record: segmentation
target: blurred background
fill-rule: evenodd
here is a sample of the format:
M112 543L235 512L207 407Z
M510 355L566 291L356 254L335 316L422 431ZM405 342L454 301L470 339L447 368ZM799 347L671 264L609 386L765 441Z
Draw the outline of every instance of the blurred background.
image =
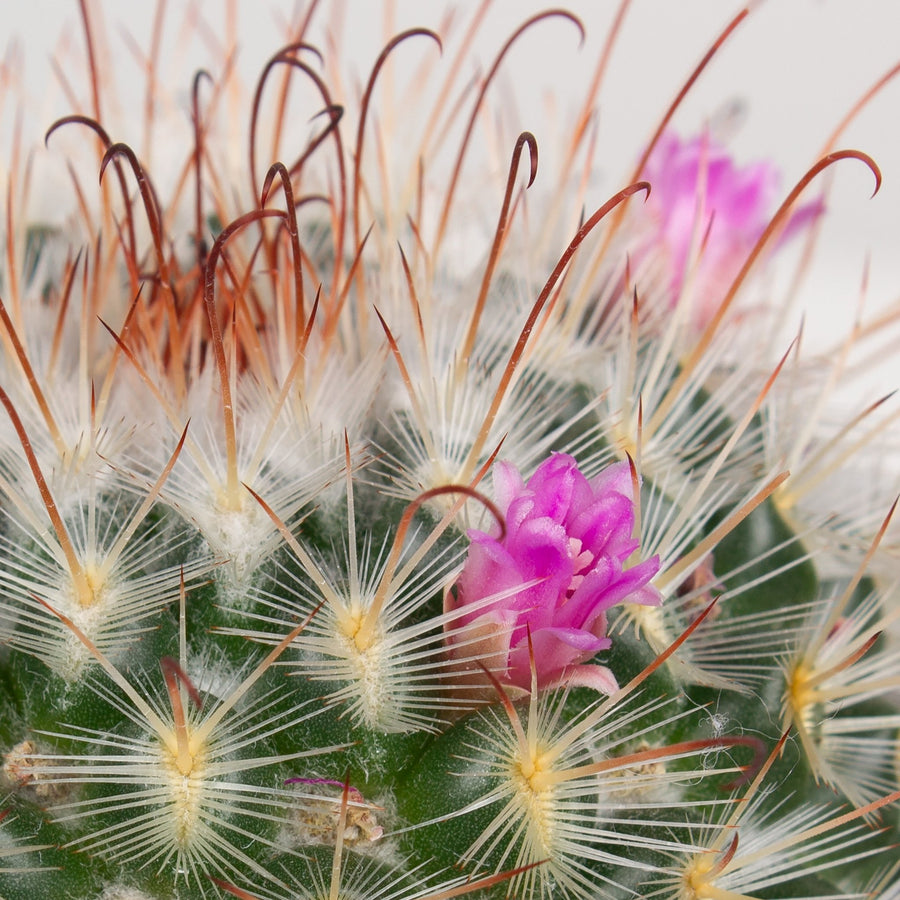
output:
M900 3L882 0L771 0L758 4L717 55L677 113L672 125L684 136L708 127L725 139L740 164L770 158L781 168L784 193L819 155L835 126L875 82L900 61ZM804 313L808 344L826 349L853 324L867 271L866 317L897 303L900 296L900 77L888 84L857 115L836 144L869 152L883 169L884 187L872 200L873 176L852 159L836 167L821 239L796 307ZM728 0L634 0L625 15L599 98L599 126L596 163L605 197L620 187L662 113L703 54L741 6ZM40 140L47 125L70 109L63 86L71 75L81 97L85 84L81 71L68 71L83 51L78 0L32 0L4 4L0 41L3 58L0 99L0 161L8 158L20 109L25 145ZM256 75L304 6L289 1L170 0L164 7L160 78L188 119L190 78L201 65L220 67L222 35L238 46L237 64L250 91ZM582 19L588 36L582 46L571 23L554 19L529 32L510 52L495 100L513 97L521 109L522 127L534 130L541 144L542 130L574 113L620 5L613 0L573 0L566 6ZM321 0L310 37L325 49L329 33L346 49L349 69L362 83L387 36L413 24L441 28L448 4L407 0L384 4L362 0ZM157 4L90 0L87 7L102 26L106 45L97 49L112 56L121 106L114 114L125 119L142 103L141 49L149 46ZM531 0L501 0L488 8L463 77L475 75L474 59L489 67L499 45L527 16L545 7ZM877 364L867 376L876 391L900 385L900 356L888 344L875 354ZM208 60L186 52L184 34L189 26L207 49ZM457 36L480 3L468 0L454 26ZM790 272L791 246L781 263ZM402 78L402 53L395 77Z

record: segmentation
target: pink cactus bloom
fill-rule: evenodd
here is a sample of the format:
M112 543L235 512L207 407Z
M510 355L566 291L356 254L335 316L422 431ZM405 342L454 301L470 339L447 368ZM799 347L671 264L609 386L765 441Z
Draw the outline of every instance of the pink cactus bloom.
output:
M477 658L504 683L528 690L531 684L531 662L527 637L530 630L538 686L587 685L609 694L618 688L610 669L585 662L611 645L607 630L606 610L618 603L658 604L661 596L649 583L660 567L657 556L629 568L624 565L639 543L632 536L634 521L634 495L629 463L614 464L589 481L583 476L572 457L558 452L541 464L526 485L515 466L501 462L494 467L495 500L505 519L505 534L470 530L470 550L454 596L448 596L448 609L460 612L448 637L456 660Z
M713 315L769 221L779 198L779 177L777 169L767 161L740 167L736 165L724 147L705 134L683 142L674 132L664 132L654 147L641 176L651 183L652 190L643 213L652 218L652 235L637 255L638 259L660 249L665 253L668 273L667 298L672 307L678 301L689 267L693 267L694 324L702 329ZM822 212L821 200L800 207L790 218L779 240L783 241Z

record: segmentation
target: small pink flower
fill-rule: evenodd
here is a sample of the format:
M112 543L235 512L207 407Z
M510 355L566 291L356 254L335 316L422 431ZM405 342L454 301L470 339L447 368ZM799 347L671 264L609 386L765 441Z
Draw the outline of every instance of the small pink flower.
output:
M532 679L527 635L530 630L539 687L579 683L610 694L618 688L614 675L604 666L584 663L612 643L607 636L606 610L620 602L659 604L660 596L649 583L660 567L657 556L626 569L624 564L639 544L632 536L634 521L634 497L629 463L614 464L589 481L578 469L573 457L558 452L541 464L526 485L515 466L500 462L494 468L495 500L505 519L505 534L469 531L471 542L466 563L456 586L456 597L448 596L448 609L461 612L448 636L457 660L477 657L505 683L528 690Z
M662 250L669 275L667 289L668 305L675 306L691 265L696 267L693 273L695 324L702 328L713 315L772 216L779 198L779 174L773 164L764 161L738 168L724 147L705 134L684 142L673 132L664 132L654 147L641 176L651 183L651 194L642 213L652 217L652 235L637 254L637 258ZM821 202L815 201L798 209L791 217L782 235L781 241L816 217L822 210Z

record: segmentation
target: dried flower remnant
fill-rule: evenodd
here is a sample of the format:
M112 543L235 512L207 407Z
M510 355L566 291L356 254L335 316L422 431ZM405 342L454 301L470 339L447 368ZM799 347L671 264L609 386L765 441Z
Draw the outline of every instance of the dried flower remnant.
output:
M338 827L342 826L341 839L345 845L354 847L363 846L376 842L384 835L384 829L377 819L377 808L368 802L357 788L332 779L298 777L285 780L287 784L301 784L311 796L307 801L306 807L297 814L295 821L291 823L293 830L304 839L304 843L336 845L338 838ZM339 794L332 796L335 789L342 789L346 795L346 808L341 807Z
M482 653L482 663L497 666L502 682L525 689L531 684L530 634L539 688L562 684L583 684L611 694L618 686L609 668L585 662L608 646L606 611L620 602L657 604L661 598L650 582L659 569L658 556L628 567L627 562L640 544L633 536L635 516L632 475L629 462L614 464L589 481L569 454L556 453L539 466L526 485L517 469L509 463L497 463L493 477L497 504L505 519L505 534L470 531L471 546L454 597L448 595L448 605L461 612L459 626L449 638L459 659Z

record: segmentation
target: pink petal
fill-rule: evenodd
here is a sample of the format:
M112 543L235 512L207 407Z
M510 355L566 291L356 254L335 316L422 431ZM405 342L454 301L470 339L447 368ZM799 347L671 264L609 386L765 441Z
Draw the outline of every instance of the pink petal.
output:
M510 463L503 461L499 461L494 465L492 477L494 500L500 511L505 517L513 499L524 491L524 483L518 469Z
M565 669L590 659L595 653L610 646L610 640L596 637L588 632L578 629L557 628L553 627L533 632L531 637L539 686L544 686ZM531 680L531 662L527 640L522 640L511 649L509 656L509 675L512 683L527 689Z
M541 686L557 682L566 672L607 689L615 682L603 667L581 665L608 646L606 611L613 605L625 601L650 604L659 602L659 594L649 583L660 567L657 557L622 570L638 543L632 536L634 521L634 483L629 462L612 465L588 482L570 455L555 453L542 463L525 485L513 465L498 463L494 479L499 501L506 514L506 530L502 539L475 530L468 532L471 540L467 561L457 583L455 601L446 607L459 615L447 631L447 638L457 657L468 642L494 662L505 651L508 657L505 684L529 690L533 664ZM459 660L470 671L474 661ZM501 639L490 630L502 627ZM528 633L534 652L529 652Z
M574 458L566 454L555 453L538 468L529 480L528 487L535 497L535 515L548 517L557 522L563 522L571 505L575 479L574 474L577 470Z
M591 664L574 666L562 673L558 682L547 686L587 687L608 695L615 693L620 688L611 670L604 666Z

